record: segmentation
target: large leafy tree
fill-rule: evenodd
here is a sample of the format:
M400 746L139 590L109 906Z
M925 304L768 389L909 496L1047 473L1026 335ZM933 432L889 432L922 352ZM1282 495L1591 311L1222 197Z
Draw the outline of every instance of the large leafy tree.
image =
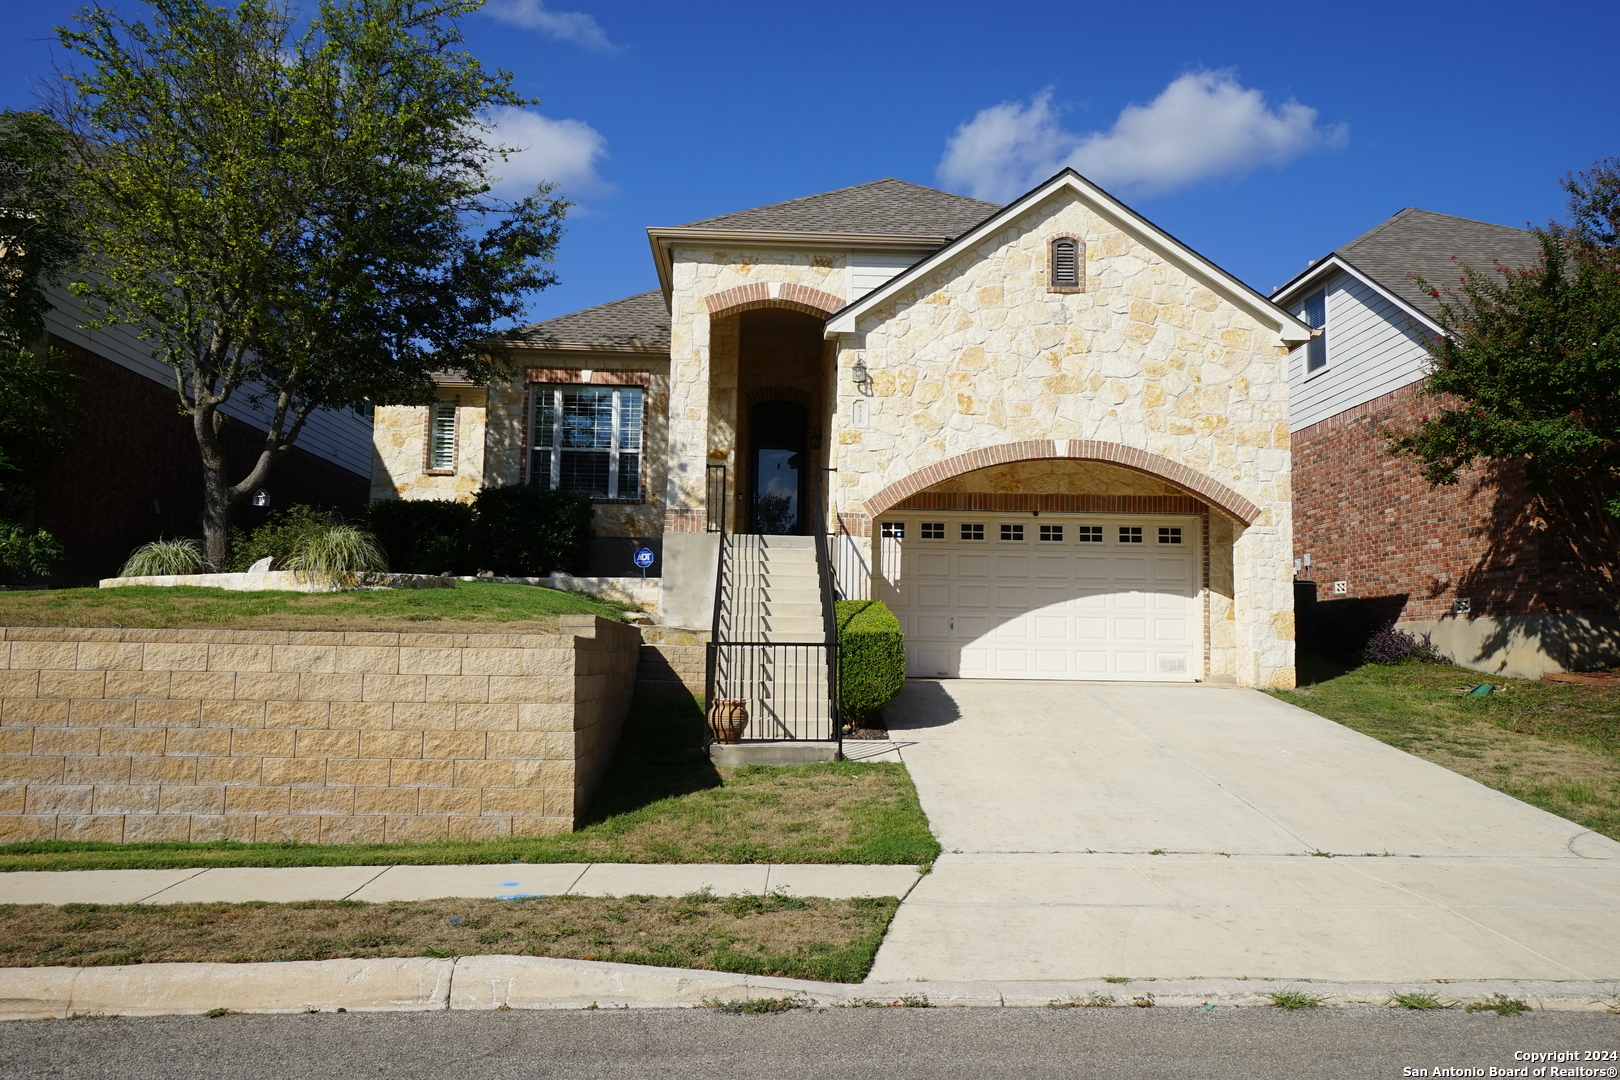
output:
M1432 363L1421 391L1436 398L1434 411L1409 430L1391 432L1390 450L1413 458L1433 486L1454 484L1473 465L1505 465L1520 470L1533 498L1533 524L1558 540L1612 600L1620 600L1620 248L1620 159L1608 159L1562 182L1569 197L1569 221L1535 230L1542 258L1532 266L1460 267L1460 283L1444 290L1436 282L1420 281L1440 302L1441 334L1425 339Z
M426 400L434 371L454 370L482 380L502 358L481 344L520 309L526 293L554 282L549 267L567 205L545 185L513 204L490 196L492 173L506 153L479 119L494 107L531 104L513 92L509 73L487 71L463 49L457 22L482 0L322 0L301 36L275 0L243 0L232 9L196 0L151 0L151 23L127 22L103 7L89 7L60 39L86 63L86 71L66 75L54 110L85 162L79 191L88 213L86 273L77 285L99 324L132 324L173 372L181 411L190 418L202 456L205 550L211 565L225 565L229 509L260 486L318 408L341 408L360 400ZM257 406L267 431L250 468L230 476L223 437L226 403L245 398Z
M0 112L0 576L41 576L61 558L61 548L50 534L36 528L31 521L39 478L48 464L65 449L77 403L77 378L63 366L63 358L46 346L45 317L51 306L47 293L77 251L63 132L43 115L31 112Z
M51 458L64 448L69 430L67 422L76 401L76 380L45 346L45 317L51 306L47 291L77 252L63 132L42 114L30 112L0 112L0 516L20 516L25 510L34 479Z

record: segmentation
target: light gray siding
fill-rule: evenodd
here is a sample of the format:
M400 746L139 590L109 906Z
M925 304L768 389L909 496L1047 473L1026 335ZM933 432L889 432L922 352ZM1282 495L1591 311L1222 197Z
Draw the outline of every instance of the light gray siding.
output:
M1352 275L1341 272L1325 281L1327 365L1306 378L1304 346L1290 354L1289 367L1292 430L1299 430L1421 379L1427 369L1427 354L1409 326L1406 312ZM1312 290L1301 290L1284 305L1287 310L1295 311L1300 298Z
M131 328L123 326L89 331L80 327L78 300L57 288L50 295L55 306L46 318L49 332L168 387L173 387L173 370L156 359ZM294 445L363 477L371 476L372 422L348 409L342 410L319 410L310 417ZM227 416L266 431L273 410L267 405L249 401L239 393L221 409Z
M853 303L884 284L917 261L919 256L889 252L851 252L848 257L846 303Z

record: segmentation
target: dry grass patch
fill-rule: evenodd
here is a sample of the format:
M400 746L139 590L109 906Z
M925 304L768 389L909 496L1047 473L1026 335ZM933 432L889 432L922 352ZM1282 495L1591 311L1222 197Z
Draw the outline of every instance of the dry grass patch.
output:
M449 633L453 632L554 633L559 615L592 614L623 621L627 606L548 588L488 582L459 582L451 589L401 590L360 590L332 593L301 593L281 591L239 592L188 586L0 592L0 626L23 626Z
M374 904L351 901L150 905L0 905L0 966L90 966L168 962L248 962L496 954L571 958L847 982L863 979L899 900L892 898L836 900L766 896L721 897L700 893L678 898L537 897L520 900L447 900Z
M1303 692L1276 691L1278 697L1615 839L1620 839L1620 687L1588 686L1491 677L1455 666L1410 663L1396 666L1368 665L1349 670L1304 658L1301 664ZM1487 682L1507 689L1482 697L1459 696L1454 689Z

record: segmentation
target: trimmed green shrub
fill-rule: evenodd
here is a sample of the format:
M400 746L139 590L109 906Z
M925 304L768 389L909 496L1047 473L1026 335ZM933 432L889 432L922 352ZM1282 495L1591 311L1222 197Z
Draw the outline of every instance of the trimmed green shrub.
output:
M557 570L575 574L584 573L588 561L594 510L588 495L546 490L528 485L480 489L474 503L474 549L480 568L502 576L545 576Z
M43 529L30 531L14 521L0 521L0 581L13 580L24 581L47 576L63 557L62 544L58 544L57 538Z
M227 572L245 572L255 563L267 557L274 559L271 570L286 569L285 563L308 535L331 528L334 522L331 514L303 504L296 504L284 511L272 511L259 527L249 532L236 528L230 530L230 555L225 568Z
M477 570L472 553L473 507L453 500L410 500L390 499L371 503L368 514L370 529L381 545L393 570L400 573L472 575Z
M0 520L0 581L14 578L21 580L45 578L64 556L62 545L46 530L31 531L17 523Z
M209 569L199 540L191 538L152 541L136 549L120 571L118 576L125 577L188 575L207 573Z
M905 667L904 639L899 620L881 601L837 601L836 617L840 650L839 689L840 705L847 719L856 722L876 715L904 687Z

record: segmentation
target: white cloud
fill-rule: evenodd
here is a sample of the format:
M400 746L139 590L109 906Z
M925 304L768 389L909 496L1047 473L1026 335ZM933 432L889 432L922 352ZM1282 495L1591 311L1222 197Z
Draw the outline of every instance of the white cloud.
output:
M1163 193L1209 179L1244 175L1263 165L1279 166L1316 149L1343 145L1348 135L1345 125L1318 126L1317 110L1291 100L1271 109L1259 90L1243 87L1230 72L1196 71L1175 78L1150 104L1125 106L1109 131L1076 133L1063 129L1048 90L1036 94L1027 105L1014 101L985 108L949 138L938 172L942 182L981 198L1004 201L1017 196L1067 165L1109 190L1141 196Z
M571 196L605 193L610 188L597 174L597 162L606 156L606 138L584 122L571 119L552 119L517 107L501 107L487 116L485 122L491 130L492 142L513 148L506 160L493 162L493 172L501 178L494 186L495 194L509 198L518 198L532 193L536 185L544 181L553 182Z
M547 10L544 0L488 0L481 10L487 15L501 21L527 29L536 30L548 36L594 49L610 50L614 47L592 15L580 12L563 12Z

